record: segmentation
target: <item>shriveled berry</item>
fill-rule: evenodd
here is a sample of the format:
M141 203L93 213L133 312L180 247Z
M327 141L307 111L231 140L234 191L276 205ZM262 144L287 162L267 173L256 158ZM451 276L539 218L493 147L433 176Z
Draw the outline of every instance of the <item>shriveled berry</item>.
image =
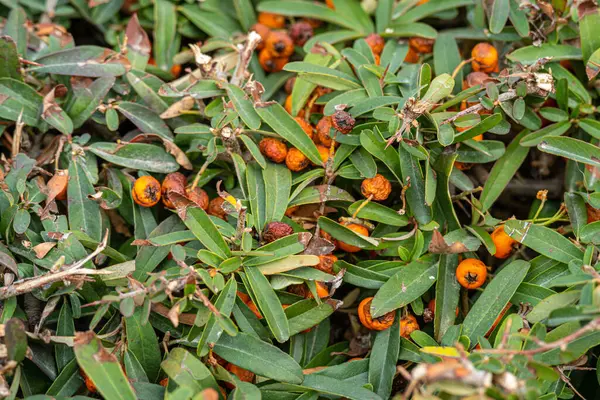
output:
M190 187L186 189L187 198L198 206L204 210L207 210L209 203L209 197L207 193L201 187L197 187L190 191Z
M330 131L333 127L332 118L329 116L323 116L319 121L316 126L316 138L318 142L327 147L330 147L333 141L330 135Z
M284 87L285 92L289 95L291 94L296 81L296 77L292 77L288 79L285 84ZM287 97L286 100L287 102ZM290 100L291 102L291 97Z
M259 144L259 148L262 154L268 158L272 161L276 163L283 163L286 158L288 150L286 145L281 141L277 139L273 138L263 138Z
M313 33L313 28L308 22L304 21L300 21L295 23L291 25L289 30L289 34L294 43L299 46L303 46L309 39L313 37L314 31Z
M319 255L319 263L312 268L314 268L326 273L331 274L333 274L333 265L338 259L335 255L331 254L327 254L329 255Z
M207 213L210 215L215 216L224 220L226 220L227 216L227 214L223 208L222 209L222 204L223 204L225 200L224 199L220 197L216 197L209 202Z
M409 39L409 47L413 49L416 53L421 54L429 54L433 52L433 45L435 41L433 39L429 39L421 37L413 37Z
M292 234L293 230L291 226L283 222L274 221L267 224L263 233L263 239L266 243L270 243L274 241L284 237Z
M462 86L463 90L480 85L482 86L489 82L493 80L486 72L475 71L468 74L463 81Z
M342 110L338 110L333 114L332 119L332 123L334 128L338 131L343 134L347 134L351 132L355 125L356 121L348 112Z
M296 117L295 120L301 127L307 135L312 141L313 135L313 129L311 125L303 118L299 117Z
M364 179L361 185L361 191L364 197L368 197L372 196L373 200L380 201L386 200L389 196L391 192L391 183L384 176L380 174L376 174L373 178Z
M495 47L490 44L485 42L481 42L476 45L472 50L471 55L473 60L472 60L471 64L474 71L489 73L496 72L498 68L498 53Z
M169 193L177 193L183 195L185 194L185 188L187 184L187 178L182 174L178 172L167 174L163 181L161 185L162 199L163 203L166 207L171 209L175 207L169 198Z

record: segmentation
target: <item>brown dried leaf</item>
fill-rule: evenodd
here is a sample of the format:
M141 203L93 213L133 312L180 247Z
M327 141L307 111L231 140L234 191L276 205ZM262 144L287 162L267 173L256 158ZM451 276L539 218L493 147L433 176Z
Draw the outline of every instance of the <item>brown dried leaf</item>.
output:
M32 250L35 252L36 256L38 259L42 259L46 256L49 251L57 245L57 242L45 242L34 246Z
M332 253L335 248L335 245L329 241L321 237L313 236L305 250L302 254L309 255L324 255Z
M18 268L15 260L8 254L4 252L0 251L0 266L6 268L7 268L11 271L18 277L19 277Z
M457 254L467 252L468 250L464 244L460 242L456 242L450 245L447 244L442 235L437 229L435 229L428 249L430 253L439 254Z
M184 152L176 145L172 142L167 140L163 140L164 146L167 152L174 156L178 164L184 168L188 170L193 170L193 167L190 161Z
M87 331L85 332L76 332L75 335L74 343L75 347L88 345L95 337L95 335L93 331Z
M141 27L136 12L130 19L127 25L126 31L127 43L127 47L136 53L138 53L146 56L150 56L151 52L151 43L145 30Z
M187 111L192 109L195 105L195 100L190 96L185 96L180 100L171 105L170 107L159 116L163 119L168 119L177 117L181 115L183 111Z

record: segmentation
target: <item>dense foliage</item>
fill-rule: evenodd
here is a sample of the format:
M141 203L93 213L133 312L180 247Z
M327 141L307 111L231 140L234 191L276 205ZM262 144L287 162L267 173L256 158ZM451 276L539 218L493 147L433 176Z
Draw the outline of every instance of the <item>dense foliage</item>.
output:
M283 400L419 398L563 399L598 396L600 345L600 147L600 121L596 120L600 69L600 11L596 0L89 0L0 0L0 274L0 399L248 399Z

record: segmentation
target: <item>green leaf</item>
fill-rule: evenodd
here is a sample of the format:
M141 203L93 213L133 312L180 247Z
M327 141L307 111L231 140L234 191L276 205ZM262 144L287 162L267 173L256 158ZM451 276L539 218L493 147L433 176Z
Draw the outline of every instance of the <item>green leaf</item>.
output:
M290 335L291 336L295 335L307 329L309 329L317 325L314 329L318 331L323 324L319 324L323 321L328 324L330 322L327 319L335 310L334 306L328 302L323 302L317 305L315 300L305 300L303 301L308 302L315 306L299 314L289 317ZM318 338L319 333L323 334L322 330L321 332L315 332L315 340L324 338Z
M432 27L424 23L416 22L411 23L407 23L400 21L392 21L389 27L383 33L382 31L382 36L387 37L409 37L416 36L431 39L436 39L438 36L438 32ZM405 57L403 55L402 59Z
M210 371L201 360L188 351L181 347L175 347L168 353L168 357L161 363L161 367L168 377L181 387L190 387L197 392L209 387L218 390L218 386L213 376Z
M102 219L99 204L87 197L95 194L95 190L86 173L84 167L79 159L72 159L69 165L69 177L67 191L68 210L69 228L72 230L81 231L91 238L99 242L102 240Z
M375 295L371 305L371 312L374 318L379 317L389 312L405 306L418 298L430 288L436 282L436 276L437 264L418 261L410 264L402 269L391 277L379 290Z
M0 78L0 118L7 119L13 121L17 121L22 111L22 120L26 125L38 127L41 122L40 117L43 101L43 97L36 92L32 87L20 81L10 78Z
M282 306L277 296L271 286L268 280L258 268L252 267L246 267L245 270L248 281L256 299L259 308L276 340L281 343L285 342L289 339L290 333L288 322Z
M166 124L154 111L149 108L137 103L121 101L122 102L117 103L117 110L133 123L142 132L155 134L167 140L173 140L173 135L170 129Z
M288 206L289 207L296 205L312 204L336 200L353 202L355 200L349 193L344 190L334 186L322 185L315 186L310 186L305 188L295 197L291 200Z
M597 167L600 167L600 148L590 143L585 142L581 140L568 137L552 137L546 139L537 146L540 151L564 157L579 162Z
M579 127L581 128L587 133L593 137L597 139L600 139L600 122L590 118L583 118L585 119L581 119L578 123Z
M321 165L322 161L319 153L314 143L295 120L287 112L278 102L264 107L257 107L256 110L262 119L279 135L301 151L304 155L317 165Z
M425 95L421 97L420 102L428 104L428 109L431 109L435 104L440 102L443 99L451 94L454 88L455 82L453 78L449 74L445 73L436 76L432 81L429 86Z
M530 131L524 130L516 136L507 148L505 152L495 163L485 183L480 199L482 206L482 211L488 210L498 198L506 186L520 167L527 156L529 149L520 145L520 140L527 135Z
M421 20L428 16L434 15L446 10L457 9L458 7L475 4L473 0L431 0L421 5L419 5L411 9L403 15L397 17L395 14L394 19L399 23L407 23Z
M434 329L435 338L440 341L450 327L454 324L456 317L456 310L459 300L460 286L456 278L455 271L458 264L458 254L442 254L438 264L437 279L435 291Z
M357 215L358 218L384 223L388 225L401 227L408 225L408 217L405 215L401 215L395 210L378 203L373 202L369 202L364 206L363 206ZM366 201L362 200L356 202L349 206L348 210L349 214L354 215L359 206L360 206Z
M535 63L537 61L541 58L547 57L551 57L553 61L570 60L581 60L582 58L581 49L571 46L565 45L545 43L539 46L533 46L533 45L520 48L507 55L508 59L514 62L518 62L526 65Z
M244 122L250 129L255 130L259 128L261 124L261 120L254 108L253 102L250 100L241 88L235 85L226 84L225 88L234 108Z
M392 146L387 146L383 138L380 133L369 130L363 130L360 135L360 140L361 144L366 150L385 164L395 176L400 183L401 181L402 173L400 161L398 154Z
M432 214L431 208L427 205L425 197L425 183L424 178L419 161L404 149L401 145L398 150L402 172L403 182L410 182L410 186L406 192L406 199L412 213L420 225L423 225L431 222Z
M553 124L547 126L537 131L531 133L523 137L520 141L520 145L526 147L530 147L535 146L539 144L547 138L552 137L560 136L569 130L572 124L568 121L564 121Z
M263 171L263 176L265 188L265 222L279 221L283 218L287 208L292 184L292 179L290 170L282 165L269 163Z
M90 118L106 95L113 86L115 82L115 77L104 77L94 80L88 87L72 86L73 95L65 108L73 123L73 128L79 128Z
M44 73L69 76L96 77L111 77L124 75L127 71L128 63L123 63L123 58L117 57L117 53L102 47L87 45L56 51L39 58L35 61L41 65L28 68L28 72L34 72L38 74Z
M64 367L46 392L46 396L54 396L57 398L64 396L68 397L74 395L84 382L82 377L74 355L73 354L73 359Z
M69 303L66 300L61 307L59 314L56 333L57 336L75 336L75 327L71 310ZM62 371L75 357L74 353L72 348L64 344L57 344L55 348L55 357L58 370Z
M337 397L344 397L350 400L382 400L382 397L358 384L354 384L350 382L320 374L314 373L305 376L302 384L303 386L319 392Z
M54 91L50 91L44 99L41 117L43 120L60 132L66 135L70 135L73 131L73 123L69 116L54 100Z
M15 361L18 363L22 362L25 358L27 351L28 343L26 331L24 323L19 318L10 318L5 325L5 343L7 350L7 354L8 360Z
M466 130L456 135L453 140L453 143L461 142L466 140L471 139L488 131L496 126L502 122L503 118L501 114L496 113L483 119L480 122Z
M587 63L594 52L600 48L600 38L598 34L598 27L600 24L600 14L596 8L594 11L585 14L579 21L579 28L581 48L584 63Z
M535 251L547 257L568 264L572 259L581 260L583 257L583 252L574 244L555 230L539 225L535 225L530 222L517 220L510 220L506 222L504 229L509 236Z
M236 32L241 32L241 29L238 23L226 13L207 11L193 4L186 4L182 7L178 8L179 11L201 30L205 32L210 36L226 39Z
M13 7L9 14L3 29L3 34L12 38L16 43L18 54L23 57L26 57L28 41L28 33L25 27L28 18L23 8L19 7L17 7L15 2L6 4L4 4Z
M436 74L452 74L453 72L460 63L462 61L457 43L455 39L449 35L441 35L435 42L433 50L433 57L434 67ZM463 78L463 73L461 69L454 79L455 83L454 88L455 90L461 87Z
M0 57L3 61L2 65L0 65L0 78L10 78L21 81L23 80L21 73L19 57L14 39L9 36L0 36Z
M187 208L184 212L184 216L180 216L187 227L206 248L224 259L230 258L231 254L229 247L223 237L205 211L198 207L191 208Z
M379 241L376 239L361 235L360 235L348 228L326 217L318 217L318 223L319 227L336 239L353 246L361 248L370 248L378 245Z
M517 0L509 0L510 2L509 18L513 26L517 32L521 37L528 37L530 32L528 16L526 11L520 9L519 4Z
M539 322L547 318L551 312L560 308L576 303L579 299L581 295L581 292L577 290L572 290L551 295L539 302L531 311L527 316L527 320L533 323Z
M178 50L180 40L176 40L177 34L177 12L176 5L169 1L165 0L156 0L154 6L153 53L157 67L163 70L168 70L172 65L174 56Z
M501 32L504 28L508 19L510 9L509 0L494 0L493 3L489 23L489 28L492 33L497 34Z
M112 399L135 400L136 396L124 373L120 364L115 356L104 348L99 340L92 331L76 334L74 344L74 349L78 364L95 385L99 393L105 398Z
M513 304L517 304L521 303L525 304L529 303L533 306L535 306L548 297L556 293L556 292L550 289L544 287L529 283L523 282L517 289L510 302Z
M259 232L262 231L266 221L266 194L265 181L263 176L263 172L256 164L248 164L246 171L246 177L248 184L248 192L250 207L255 226Z
M389 398L391 394L393 380L396 373L396 364L401 345L400 326L400 312L396 312L395 320L391 327L385 330L377 332L374 339L369 359L368 380L373 386L375 392L382 398Z
M491 327L498 316L512 297L528 272L530 264L522 260L515 260L503 268L492 280L486 287L474 304L464 321L462 333L470 339L472 348L477 344L477 340L480 336L484 336Z
M351 153L350 157L349 157L353 164L356 168L361 174L365 178L372 178L376 175L377 171L377 166L374 159L368 151L361 147Z
M306 62L291 62L285 65L284 70L298 73L300 77L312 83L336 90L349 90L362 88L359 82L352 76L334 69Z
M161 359L162 359L157 336L152 325L148 322L144 325L142 324L143 316L143 309L138 307L132 316L125 319L125 323L127 335L127 341L128 349L132 352L142 365L150 381L155 381L158 375L160 369Z
M97 156L117 165L129 168L158 173L170 173L178 170L179 166L174 157L169 154L161 147L155 145L142 143L130 143L126 145L106 142L96 142L89 146L89 150Z
M203 356L207 354L210 346L219 340L220 337L229 336L228 334L223 335L223 328L218 321L224 317L229 317L232 311L235 302L237 287L236 279L232 276L228 281L224 288L219 294L214 304L215 308L219 311L220 315L218 317L215 313L211 312L207 322L203 330L197 346L197 351L198 355Z
M278 348L259 339L241 332L234 336L222 335L218 342L214 346L213 351L218 355L227 361L242 368L249 370L255 374L279 381L297 384L301 384L304 378L301 367L295 360Z

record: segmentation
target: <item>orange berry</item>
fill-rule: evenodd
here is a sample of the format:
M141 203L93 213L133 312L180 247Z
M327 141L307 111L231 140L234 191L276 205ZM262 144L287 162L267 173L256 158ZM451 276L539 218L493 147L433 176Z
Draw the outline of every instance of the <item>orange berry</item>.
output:
M266 47L260 51L259 56L259 62L264 71L270 73L277 72L281 71L288 61L288 57L283 57L279 58L275 57L270 53Z
M478 43L472 50L471 55L473 59L471 63L473 70L479 72L491 73L496 71L498 67L498 53L495 47L490 44L485 42Z
M207 193L201 187L196 187L193 191L188 188L186 190L187 198L194 203L200 208L207 210L209 203L209 197Z
M347 224L346 227L354 232L364 236L369 236L369 231L365 226L357 224ZM339 249L340 249L346 252L352 253L357 252L361 250L360 248L352 245L347 244L341 241L337 242Z
M288 57L292 55L294 51L293 41L287 33L279 31L272 31L268 36L265 44L265 48L273 57L278 58Z
M404 62L411 63L418 63L419 61L419 54L411 47L409 47L407 54L405 57Z
M409 47L413 49L416 53L421 54L429 54L433 52L433 45L436 40L420 37L411 37L409 40Z
M159 383L159 385L163 387L167 387L168 386L169 378L167 377L168 378L163 378Z
M485 282L487 275L487 267L482 261L473 258L469 258L461 261L456 270L456 277L461 286L468 289L474 289L482 286Z
M367 297L361 301L358 307L358 314L360 321L362 325L371 330L375 330L380 331L387 329L392 326L395 319L395 311L388 312L382 316L377 318L373 318L371 314L370 309L373 297Z
M258 22L272 29L282 29L285 25L285 17L282 15L272 13L264 12L260 12L257 18Z
M309 138L313 139L313 127L303 118L299 117L295 117L296 122L300 125Z
M237 366L229 362L226 366L226 370L235 375L242 381L252 383L254 379L254 373L243 368ZM225 385L230 388L234 388L233 384L227 383Z
M321 157L323 164L324 165L326 164L329 158L330 154L330 150L329 148L322 145L316 145L318 151Z
M478 141L482 141L484 138L483 134L479 134L481 135L478 135L472 138L473 140Z
M338 259L335 255L331 254L327 254L329 255L320 255L318 256L319 260L319 263L312 267L326 273L331 274L333 274L333 265Z
M390 182L384 176L380 174L376 174L373 178L364 179L361 185L361 191L364 197L368 197L372 196L373 199L377 201L382 201L386 200L389 196L391 192L392 187Z
M333 0L326 0L326 4L330 9L335 10L335 6Z
M295 285L290 285L288 288L288 292L292 293L297 295L308 299L313 298L313 294L305 284L299 284ZM317 295L321 298L325 298L329 296L329 291L327 286L322 282L316 282Z
M491 334L500 322L506 313L510 308L512 305L511 303L507 303L507 304L504 308L500 313L494 322L489 330L488 330L484 336L487 337Z
M434 316L435 312L435 307L436 303L435 299L431 299L428 303L427 309L428 309L431 314L432 318ZM459 314L459 310L457 306L455 313L456 316L460 315Z
M154 177L147 175L139 178L134 183L132 191L132 197L137 204L144 207L151 207L157 204L161 197L161 185Z
M333 141L330 135L330 132L333 127L332 120L331 116L323 116L319 121L316 126L316 141L327 147L330 147Z
M250 30L255 32L258 33L261 38L261 40L257 46L257 50L262 50L265 46L267 39L271 32L270 28L265 25L260 23L257 23L252 26Z
M496 252L494 255L495 258L502 259L509 257L513 250L513 246L518 242L512 238L504 231L504 227L501 225L496 228L491 235L493 241L496 247Z
M285 216L290 217L292 217L295 212L299 209L299 206L290 206L292 207L288 207L285 212Z
M292 77L288 79L285 84L284 87L285 92L289 95L291 94L294 86L295 85L296 77ZM291 103L291 97L288 96L288 98L286 98L286 104L289 97L290 101Z
M375 65L380 65L381 63L381 58L379 54L374 54L374 57Z
M329 290L327 286L322 282L316 282L317 295L321 298L325 298L329 296ZM309 295L308 298L312 298L313 297L312 292L309 291Z
M411 333L415 331L420 329L420 328L415 316L411 314L408 314L400 320L400 336L406 339L410 339Z
M288 150L286 144L279 140L274 138L267 138L262 139L259 144L259 148L262 154L268 158L272 161L276 163L283 163L286 158Z
M167 176L163 179L161 186L162 199L163 203L166 207L171 209L175 208L174 204L169 200L168 194L172 192L184 195L185 191L185 187L187 184L187 178L182 174L178 172L167 174Z
M385 40L379 35L375 33L370 33L365 39L365 40L375 55L380 55L383 51L385 44Z
M216 197L209 202L207 213L210 215L215 216L224 220L226 220L227 216L227 214L223 208L222 209L222 205L225 201L224 199L220 197Z
M94 383L87 375L83 370L84 369L80 369L80 374L84 379L85 385L87 389L90 393L96 393L97 391L97 389Z
M288 169L295 172L299 172L309 166L310 161L301 151L296 148L290 148L288 151L285 162Z
M455 160L454 167L457 168L459 170L463 171L468 170L473 167L471 163L464 163L456 161Z
M292 114L292 98L291 94L287 96L285 101L284 103L284 107L286 111L290 114Z
M416 5L416 6L428 3L430 1L428 0L419 0L417 4Z

